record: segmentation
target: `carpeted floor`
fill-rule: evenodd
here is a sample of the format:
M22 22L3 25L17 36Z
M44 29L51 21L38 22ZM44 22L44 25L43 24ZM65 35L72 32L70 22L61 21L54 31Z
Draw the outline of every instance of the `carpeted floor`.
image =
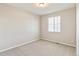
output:
M16 48L10 50L0 53L0 56L74 56L76 51L76 48L64 45L54 43L44 40L39 40L34 42L33 42L29 44Z

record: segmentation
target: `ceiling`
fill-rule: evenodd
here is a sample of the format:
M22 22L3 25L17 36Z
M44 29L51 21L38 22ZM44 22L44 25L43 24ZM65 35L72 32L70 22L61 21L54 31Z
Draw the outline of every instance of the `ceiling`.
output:
M44 8L40 8L33 5L33 3L9 3L7 4L15 7L20 8L27 11L31 12L37 15L44 15L49 13L58 11L70 8L75 7L75 4L71 3L48 3L48 7Z

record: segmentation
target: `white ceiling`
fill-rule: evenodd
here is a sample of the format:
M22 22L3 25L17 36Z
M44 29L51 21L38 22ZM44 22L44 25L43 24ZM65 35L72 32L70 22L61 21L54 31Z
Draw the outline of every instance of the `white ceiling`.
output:
M48 3L48 7L44 8L39 8L34 6L33 3L10 3L7 5L10 5L15 7L20 8L24 10L26 10L35 14L40 15L44 15L49 13L58 11L70 8L75 7L75 4L71 3Z

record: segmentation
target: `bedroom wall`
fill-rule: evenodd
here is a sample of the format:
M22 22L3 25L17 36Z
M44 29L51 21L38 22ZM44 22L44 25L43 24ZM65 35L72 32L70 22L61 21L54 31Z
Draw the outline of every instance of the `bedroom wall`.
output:
M20 44L29 42L34 40L38 40L39 38L39 16L33 14L28 12L25 12L21 10L11 6L3 4L0 4L0 50L6 49L12 47L16 46Z
M68 9L56 12L49 14L41 16L41 39L44 39L50 41L64 44L68 45L73 46L75 47L76 41L75 43L76 39L76 32L75 34L76 30L75 28L76 28L75 12L75 8L71 8L69 9ZM61 16L61 32L57 33L58 32L48 32L48 17L52 17L50 16Z

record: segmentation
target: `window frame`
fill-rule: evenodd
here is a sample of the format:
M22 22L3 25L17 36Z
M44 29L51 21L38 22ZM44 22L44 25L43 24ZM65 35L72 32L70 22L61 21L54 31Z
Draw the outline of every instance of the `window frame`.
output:
M61 32L61 16L53 16L48 18L48 32ZM56 29L56 25L58 29ZM52 21L52 22L49 22ZM52 19L54 19L52 20ZM50 24L50 23L52 23ZM59 21L58 21L59 20ZM57 22L56 21L57 21ZM57 23L57 24L56 23ZM52 27L53 27L53 28ZM51 28L51 29L50 28Z

